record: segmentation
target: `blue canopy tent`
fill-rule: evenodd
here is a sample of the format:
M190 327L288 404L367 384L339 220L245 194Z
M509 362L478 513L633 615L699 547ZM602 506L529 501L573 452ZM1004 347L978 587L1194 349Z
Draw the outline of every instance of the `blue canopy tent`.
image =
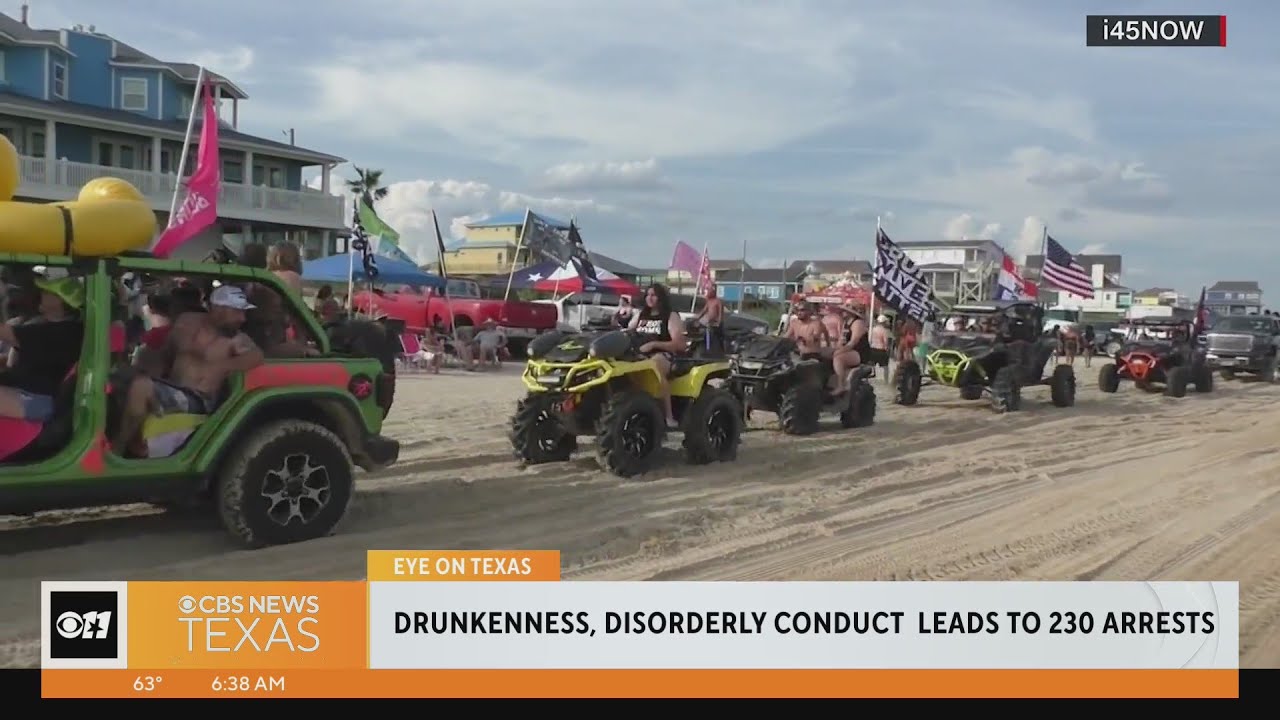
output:
M358 283L369 282L361 262L353 263L347 254L338 254L324 258L305 262L303 266L302 279L309 282L347 283L353 281ZM412 263L394 259L386 256L376 257L378 276L371 281L378 284L394 284L443 289L445 285L444 278L427 272Z

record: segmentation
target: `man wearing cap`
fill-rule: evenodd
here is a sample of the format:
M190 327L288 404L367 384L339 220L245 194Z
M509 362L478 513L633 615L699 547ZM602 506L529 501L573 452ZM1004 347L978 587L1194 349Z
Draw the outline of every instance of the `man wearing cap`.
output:
M54 280L37 278L34 282L40 293L39 320L14 326L0 324L0 341L16 349L16 363L0 374L0 417L16 418L42 422L49 420L54 413L54 399L62 382L79 360L84 331L79 312L84 305L85 295L83 284L78 278L66 277Z
M246 311L254 309L241 288L223 284L210 294L208 313L187 312L174 320L166 342L174 360L169 377L161 380L139 375L130 385L120 426L112 444L119 452L137 445L142 424L148 415L157 409L162 413L210 414L217 408L224 383L231 373L247 371L262 364L265 359L263 352L242 330Z

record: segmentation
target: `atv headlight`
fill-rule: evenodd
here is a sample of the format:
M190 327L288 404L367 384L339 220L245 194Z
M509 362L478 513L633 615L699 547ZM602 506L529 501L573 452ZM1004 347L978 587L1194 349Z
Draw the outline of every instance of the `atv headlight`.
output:
M758 370L763 367L763 363L759 361L743 361L738 364L742 369L751 370Z

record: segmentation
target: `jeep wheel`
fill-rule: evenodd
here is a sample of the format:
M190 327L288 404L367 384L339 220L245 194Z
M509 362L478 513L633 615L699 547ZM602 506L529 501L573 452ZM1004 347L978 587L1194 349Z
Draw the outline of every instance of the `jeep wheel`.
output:
M354 470L348 449L340 438L322 426L302 420L282 420L258 428L233 451L218 477L218 513L228 531L250 547L289 544L328 535L344 515L352 495Z
M1193 366L1192 379L1196 392L1201 393L1207 393L1213 391L1214 379L1213 369L1206 364L1202 363L1197 365Z
M742 428L740 403L728 391L707 387L689 407L682 419L684 431L683 445L686 461L691 464L705 464L713 462L727 462L735 459L740 441Z
M1264 365L1258 376L1260 381L1266 383L1274 383L1277 370L1277 358L1274 355L1266 360Z
M555 397L545 393L534 393L518 401L516 412L512 417L509 438L515 458L526 466L568 460L576 449L576 437L566 431L556 414Z
M922 382L922 375L920 365L913 361L906 361L899 364L896 371L895 392L894 402L899 405L910 406L917 404Z
M962 400L978 400L982 398L984 390L983 385L967 385L960 388L960 396Z
M803 382L794 383L781 395L777 413L780 428L785 434L801 436L812 434L818 430L822 406L822 390L817 385Z
M1117 366L1113 363L1103 364L1099 372L1098 384L1101 392L1106 393L1115 393L1118 389L1120 381Z
M613 395L605 408L598 425L597 446L597 461L601 468L619 477L628 477L643 473L647 470L655 452L661 447L666 428L663 409L657 400L644 392L624 391Z
M1058 365L1054 369L1049 382L1051 390L1051 401L1054 406L1061 408L1074 406L1076 393L1076 380L1072 365Z
M1168 371L1164 393L1166 396L1178 398L1185 397L1189 381L1190 369L1186 367L1180 366L1172 368Z
M858 382L851 391L851 398L849 406L840 414L840 420L842 427L846 429L868 427L874 424L877 407L877 400L874 387L864 380Z
M1021 399L1021 387L1018 381L1017 367L1011 366L1006 366L999 369L995 375L990 386L991 406L994 411L998 413L1014 412L1020 409Z

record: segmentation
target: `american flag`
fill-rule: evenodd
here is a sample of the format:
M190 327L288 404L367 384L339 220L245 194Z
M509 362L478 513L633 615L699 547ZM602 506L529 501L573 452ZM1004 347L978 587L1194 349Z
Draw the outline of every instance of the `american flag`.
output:
M1050 236L1046 236L1046 252L1043 261L1041 276L1045 282L1083 298L1090 299L1094 297L1093 283L1089 272L1074 259L1071 254Z

